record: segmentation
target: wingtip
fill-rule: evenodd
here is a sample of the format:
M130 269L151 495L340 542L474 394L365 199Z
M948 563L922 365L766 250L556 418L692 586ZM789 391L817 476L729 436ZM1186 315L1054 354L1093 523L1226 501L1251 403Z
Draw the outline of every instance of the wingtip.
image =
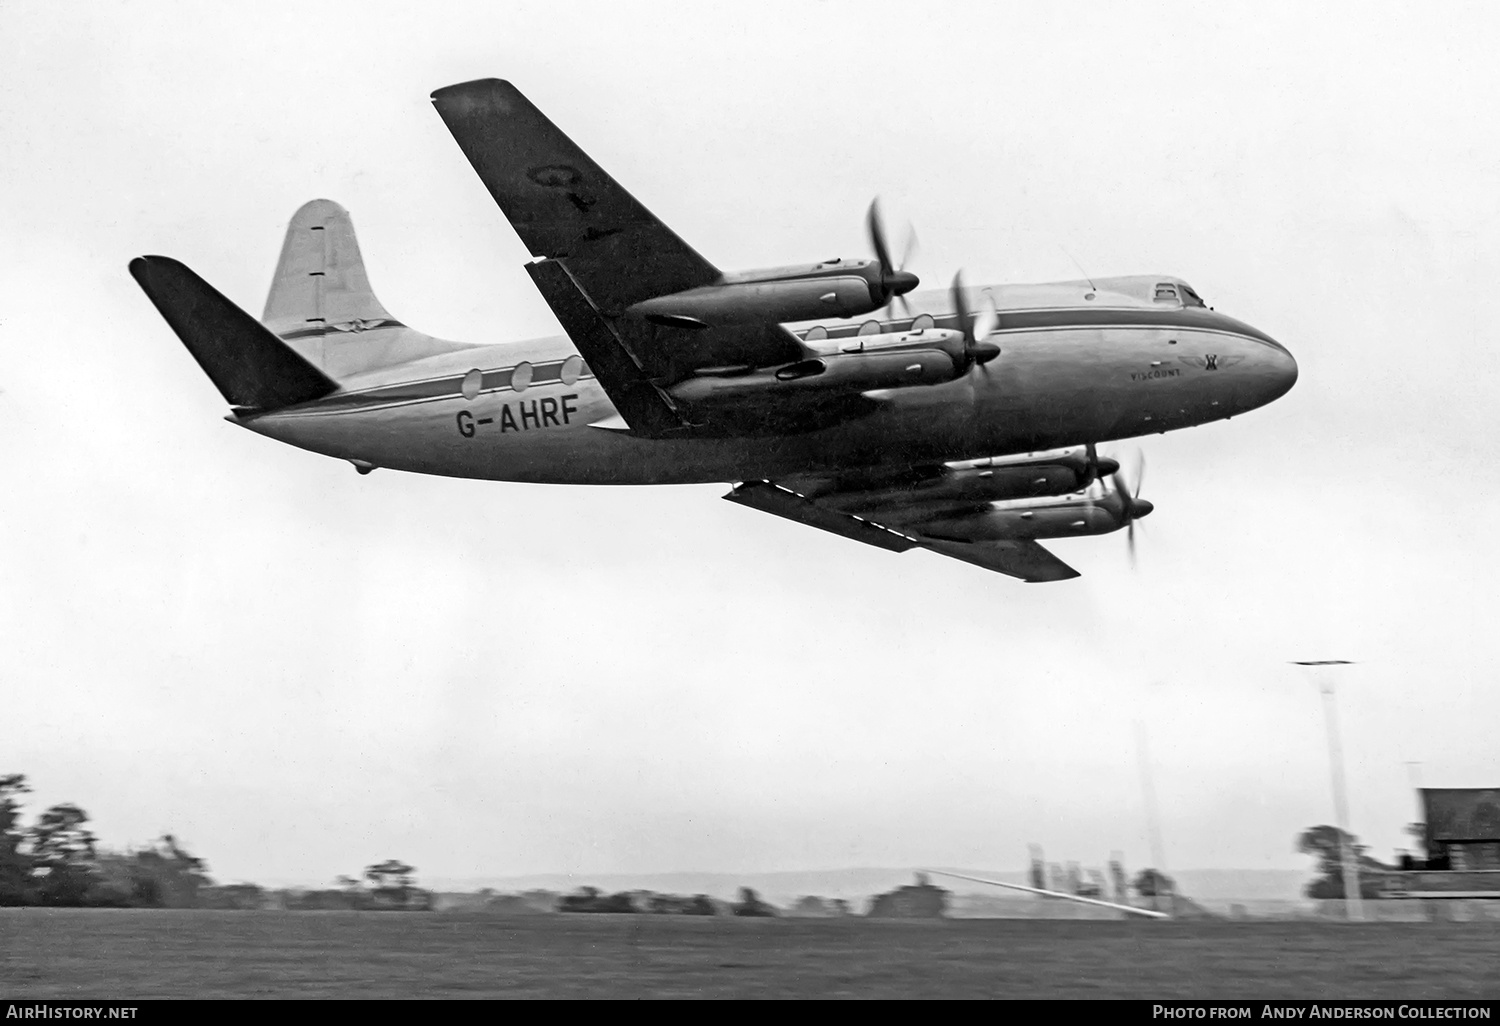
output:
M483 89L487 90L499 87L510 90L516 89L509 81L492 77L472 80L447 86L434 90L430 95L431 101L436 102L462 96L471 95Z
M169 257L158 255L144 255L136 257L129 262L128 269L132 276L139 280L151 270L153 266L174 265L181 266L180 262Z

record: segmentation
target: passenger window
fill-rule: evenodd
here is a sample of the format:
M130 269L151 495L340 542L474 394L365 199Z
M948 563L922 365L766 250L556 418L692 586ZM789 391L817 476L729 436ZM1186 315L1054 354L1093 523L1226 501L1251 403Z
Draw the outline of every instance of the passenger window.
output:
M560 369L560 379L565 386L573 386L579 378L583 367L583 362L580 356L572 355L563 362Z
M512 389L518 393L523 392L530 385L534 371L528 362L522 362L513 369L510 382Z
M827 329L820 325L812 328L807 331L804 336L804 341L818 341L826 339L828 335Z
M930 314L921 314L912 322L911 331L920 331L935 327L935 320Z
M858 330L857 335L862 336L870 335L880 333L881 329L880 323L874 320L870 320L863 323Z
M478 368L468 371L462 381L461 392L466 400L473 401L481 391L482 383L482 373Z

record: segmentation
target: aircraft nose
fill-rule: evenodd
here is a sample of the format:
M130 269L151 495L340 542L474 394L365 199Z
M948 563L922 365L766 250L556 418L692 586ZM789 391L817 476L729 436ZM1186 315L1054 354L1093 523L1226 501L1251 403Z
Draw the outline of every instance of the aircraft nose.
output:
M1272 373L1277 385L1277 396L1283 395L1292 388L1298 378L1299 371L1297 363L1293 356L1283 347L1279 347L1272 361L1273 367Z

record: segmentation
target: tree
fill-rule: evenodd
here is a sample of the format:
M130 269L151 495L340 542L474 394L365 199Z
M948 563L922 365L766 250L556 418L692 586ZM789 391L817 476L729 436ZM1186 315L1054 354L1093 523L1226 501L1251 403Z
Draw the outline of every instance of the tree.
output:
M1425 860L1434 856L1427 849L1427 826L1425 822L1412 822L1406 827L1406 831L1413 839L1413 846L1419 859Z
M183 849L172 834L165 834L151 846L132 854L135 905L149 907L190 908L197 907L199 890L212 884L206 873L206 864Z
M1381 892L1380 875L1392 871L1390 867L1367 855L1365 846L1358 843L1357 837L1334 826L1318 825L1307 829L1300 834L1297 841L1297 851L1317 857L1319 876L1307 885L1306 892L1309 898L1328 900L1340 900L1345 898L1345 889L1341 840L1347 843L1357 868L1360 894L1365 898L1378 898Z
M743 886L739 891L739 900L732 908L732 915L750 917L773 917L778 915L777 910L772 906L762 901L754 890Z
M378 900L383 900L401 906L408 905L414 890L413 881L414 868L395 859L391 859L384 862L366 867L363 875L372 883L372 895Z
M26 836L20 827L20 807L19 796L30 791L23 774L0 775L0 906L30 904L33 899L32 869L30 860L21 849Z
M827 917L830 913L823 899L817 896L810 895L799 898L793 905L788 915L800 917Z
M1133 883L1134 888L1141 897L1169 896L1175 892L1175 882L1164 874L1152 868L1147 868L1138 873Z
M63 804L47 809L29 831L30 853L39 901L42 905L77 906L85 904L89 892L95 881L96 838L84 825L88 820L87 814L75 804Z
M626 892L605 896L596 887L584 886L575 894L562 897L558 903L558 911L563 912L613 913L634 913L638 911L633 894Z

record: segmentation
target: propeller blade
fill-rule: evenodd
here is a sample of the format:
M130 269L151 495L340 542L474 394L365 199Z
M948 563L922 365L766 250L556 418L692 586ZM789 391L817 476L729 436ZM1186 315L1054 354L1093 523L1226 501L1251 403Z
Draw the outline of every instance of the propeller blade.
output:
M992 299L985 310L972 317L966 300L961 271L955 273L951 290L951 298L958 320L958 327L963 337L963 347L961 372L966 372L975 365L983 365L1000 355L1000 347L982 340L993 330L998 320L998 314L993 308Z
M992 296L986 294L986 302L984 306L976 317L973 327L972 336L975 343L983 342L998 326L999 316Z
M958 329L964 334L966 347L970 339L971 324L962 281L961 271L955 273L950 291L951 297L958 320Z
M912 225L908 222L906 241L900 262L897 267L898 272L904 270L913 260L919 248L918 238Z
M1115 492L1121 499L1122 516L1127 524L1132 520L1132 511L1129 491L1123 476L1119 471L1111 476L1111 484Z
M881 268L882 278L889 277L895 269L891 262L881 218L879 213L877 197L870 205L867 216L867 225L872 245Z
M1136 521L1153 511L1153 504L1148 501L1139 499L1144 474L1145 460L1143 452L1137 451L1137 472L1133 490L1129 489L1123 474L1116 470L1111 477L1112 486L1120 498L1122 523L1126 530L1127 546L1132 569L1136 568Z
M920 284L920 279L915 275L903 269L915 249L915 232L909 229L907 244L901 267L893 264L877 198L871 202L867 215L867 226L879 266L880 276L879 286L887 300L912 290Z

